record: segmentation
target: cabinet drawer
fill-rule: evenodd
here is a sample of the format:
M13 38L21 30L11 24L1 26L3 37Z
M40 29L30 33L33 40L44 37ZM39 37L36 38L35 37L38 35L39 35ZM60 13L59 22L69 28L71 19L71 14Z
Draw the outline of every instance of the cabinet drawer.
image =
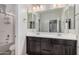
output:
M77 41L69 40L65 40L64 44L67 46L74 46L75 47L77 43Z

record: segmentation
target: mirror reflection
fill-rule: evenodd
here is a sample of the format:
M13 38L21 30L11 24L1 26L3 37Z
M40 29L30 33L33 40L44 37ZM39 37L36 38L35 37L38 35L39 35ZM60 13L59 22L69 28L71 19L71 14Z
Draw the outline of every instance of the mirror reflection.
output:
M36 9L36 11L33 11L32 9L32 12L28 12L28 18L27 25L28 29L33 30L35 30L37 32L51 32L64 33L73 33L71 32L75 31L75 16L74 18L75 10L75 6L73 5L65 5L62 7L53 8L49 8L47 7L47 10L46 8L44 9L45 6L47 6L47 5L44 5L44 7L43 7L42 6L41 4L41 8L43 8L41 11L40 7L39 8L40 10L38 11L37 12L38 9ZM36 4L35 6L37 6ZM33 9L35 10L34 8Z

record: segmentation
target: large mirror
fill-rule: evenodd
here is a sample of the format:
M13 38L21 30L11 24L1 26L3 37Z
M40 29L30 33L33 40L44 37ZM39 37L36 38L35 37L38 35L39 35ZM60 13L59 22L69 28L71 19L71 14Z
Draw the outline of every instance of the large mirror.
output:
M59 8L47 9L42 11L32 12L28 12L28 19L27 23L28 25L28 29L35 30L37 32L51 32L64 33L70 33L75 32L75 15L74 17L75 13L75 6L73 5L66 5L63 7Z

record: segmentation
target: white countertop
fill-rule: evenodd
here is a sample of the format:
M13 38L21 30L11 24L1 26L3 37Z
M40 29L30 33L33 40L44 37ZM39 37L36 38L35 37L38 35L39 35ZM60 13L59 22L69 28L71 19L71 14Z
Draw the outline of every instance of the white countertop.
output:
M28 32L26 36L38 37L51 38L57 38L61 39L74 40L78 40L76 38L76 34L66 33L48 33L38 32L34 33L36 32Z

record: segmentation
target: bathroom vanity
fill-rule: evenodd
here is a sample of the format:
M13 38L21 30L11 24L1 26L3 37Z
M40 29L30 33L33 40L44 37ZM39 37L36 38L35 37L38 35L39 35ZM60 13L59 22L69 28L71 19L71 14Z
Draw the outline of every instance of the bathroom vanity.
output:
M67 37L66 39L66 35L64 38L64 35L63 37L61 33L60 36L59 36L55 34L50 35L52 34L42 34L44 35L40 34L40 36L38 35L31 34L33 35L28 35L26 36L27 48L27 54L34 55L76 55L77 53L77 41L75 35L71 38ZM69 35L71 35L70 33ZM46 37L45 38L45 36L46 36ZM53 36L54 36L54 37L53 38Z
M74 7L75 9L74 5L67 5L67 6L60 8L51 9L43 11L34 12L32 13L28 13L27 27L27 31L28 31L26 36L27 48L26 47L27 52L26 53L30 55L76 55L77 53L77 38L78 40L77 35L77 30L75 16L75 11Z

